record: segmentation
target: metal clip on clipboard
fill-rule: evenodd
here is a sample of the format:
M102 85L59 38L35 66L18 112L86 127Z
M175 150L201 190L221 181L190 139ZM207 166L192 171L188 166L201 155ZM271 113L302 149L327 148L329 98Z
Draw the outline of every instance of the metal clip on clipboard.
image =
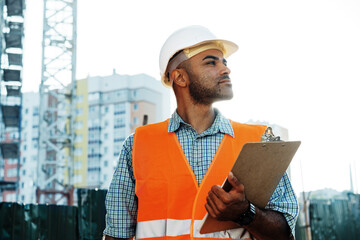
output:
M280 138L280 136L276 136L274 135L271 127L268 127L265 131L263 135L261 137L261 142L268 142L279 141L283 141Z

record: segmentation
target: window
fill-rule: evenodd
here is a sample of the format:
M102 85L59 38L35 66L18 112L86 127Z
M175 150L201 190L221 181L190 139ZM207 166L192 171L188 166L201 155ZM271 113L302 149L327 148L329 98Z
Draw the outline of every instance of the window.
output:
M89 108L89 112L92 113L98 113L98 106L90 106Z
M104 167L107 167L108 165L108 161L106 159L104 162Z
M108 134L106 132L104 135L104 139L107 140L108 138Z
M76 102L78 103L82 103L83 101L83 96L81 95L76 97Z
M83 138L82 139L82 134L77 134L75 137L75 142L82 142Z
M83 122L80 121L75 123L75 127L76 129L80 129L83 128Z
M34 107L33 110L33 116L37 116L39 113L39 107Z
M107 154L108 150L108 147L104 147L104 154Z
M89 93L88 97L88 101L95 101L100 99L100 93L98 92L94 92L96 93Z
M16 201L16 193L10 193L6 195L6 199L4 199L4 201L8 201L11 202Z
M82 181L82 175L75 175L74 178L74 183L81 183Z
M23 163L26 163L26 157L23 157Z
M138 104L136 102L133 106L133 110L138 110Z
M7 177L16 177L17 175L17 169L15 168L11 168L7 170Z
M122 142L126 137L126 132L124 127L120 128L116 128L114 131L114 142L115 140L116 139L120 139Z
M115 98L119 100L122 99L126 98L127 96L127 94L128 90L126 90L122 89L124 90L119 90L114 93L115 94Z
M75 161L75 169L81 169L82 167L82 161Z
M9 158L7 161L8 164L17 164L17 161L19 161L15 158Z
M114 110L115 114L124 113L125 111L125 103L118 103L114 105Z
M81 108L77 108L76 111L76 115L82 115L83 113L83 109Z
M28 114L28 108L25 109L25 114Z
M125 118L123 117L117 117L113 120L115 121L114 126L114 128L117 128L124 127L125 123Z
M109 101L109 99L110 101L112 96L110 95L112 95L111 92L107 92L109 93L103 93L103 100Z
M74 153L75 156L81 156L82 154L82 148L75 148Z
M134 117L133 120L133 122L135 125L139 123L139 118L138 117Z
M22 175L26 175L26 170L24 169L23 168Z

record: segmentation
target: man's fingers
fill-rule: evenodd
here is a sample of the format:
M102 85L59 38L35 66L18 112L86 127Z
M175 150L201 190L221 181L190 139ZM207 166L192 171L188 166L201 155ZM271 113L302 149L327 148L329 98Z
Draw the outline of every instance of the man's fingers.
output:
M221 207L223 204L216 194L215 195L213 191L210 191L206 200L207 200L207 204L212 208L215 215L221 214L220 213Z
M205 207L207 211L211 217L216 218L216 214L215 214L213 209L212 209L208 203L207 204L206 202Z
M210 193L211 193L215 195L212 198L215 203L218 206L222 207L225 202L225 205L231 201L229 193L225 192L220 186L216 185L214 185L211 189L211 191L209 192L209 196L211 196ZM220 205L221 203L222 205ZM215 197L216 196L216 199Z

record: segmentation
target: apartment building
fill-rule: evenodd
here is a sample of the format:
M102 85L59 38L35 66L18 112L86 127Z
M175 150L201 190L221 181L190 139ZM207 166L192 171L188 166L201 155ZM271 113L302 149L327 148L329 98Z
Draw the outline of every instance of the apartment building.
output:
M75 187L91 187L106 188L109 186L123 142L127 136L135 131L135 128L144 124L158 122L164 120L169 116L170 106L170 91L162 86L161 82L145 74L141 74L132 76L126 75L121 75L114 73L113 75L101 77L89 77L85 79L77 81L76 117L75 128L74 172L73 181Z
M36 198L35 194L36 190L36 185L38 173L38 159L39 117L39 93L33 92L29 92L27 93L23 93L22 104L22 117L21 126L21 145L20 147L21 151L20 158L21 166L19 176L20 176L19 187L19 201L26 203L36 203Z
M25 5L23 0L16 0L12 1L0 1L0 79L0 151L0 201L19 201L19 182L18 182L20 170L20 132L21 110L21 98L23 55L24 19L24 13Z

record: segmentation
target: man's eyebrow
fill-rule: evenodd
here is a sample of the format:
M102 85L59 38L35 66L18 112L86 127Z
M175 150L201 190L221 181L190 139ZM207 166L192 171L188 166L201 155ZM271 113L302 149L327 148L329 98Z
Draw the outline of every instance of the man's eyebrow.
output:
M205 57L201 60L203 61L207 59L219 60L219 58L215 56L209 55ZM227 60L225 59L223 59L223 63L227 63Z

